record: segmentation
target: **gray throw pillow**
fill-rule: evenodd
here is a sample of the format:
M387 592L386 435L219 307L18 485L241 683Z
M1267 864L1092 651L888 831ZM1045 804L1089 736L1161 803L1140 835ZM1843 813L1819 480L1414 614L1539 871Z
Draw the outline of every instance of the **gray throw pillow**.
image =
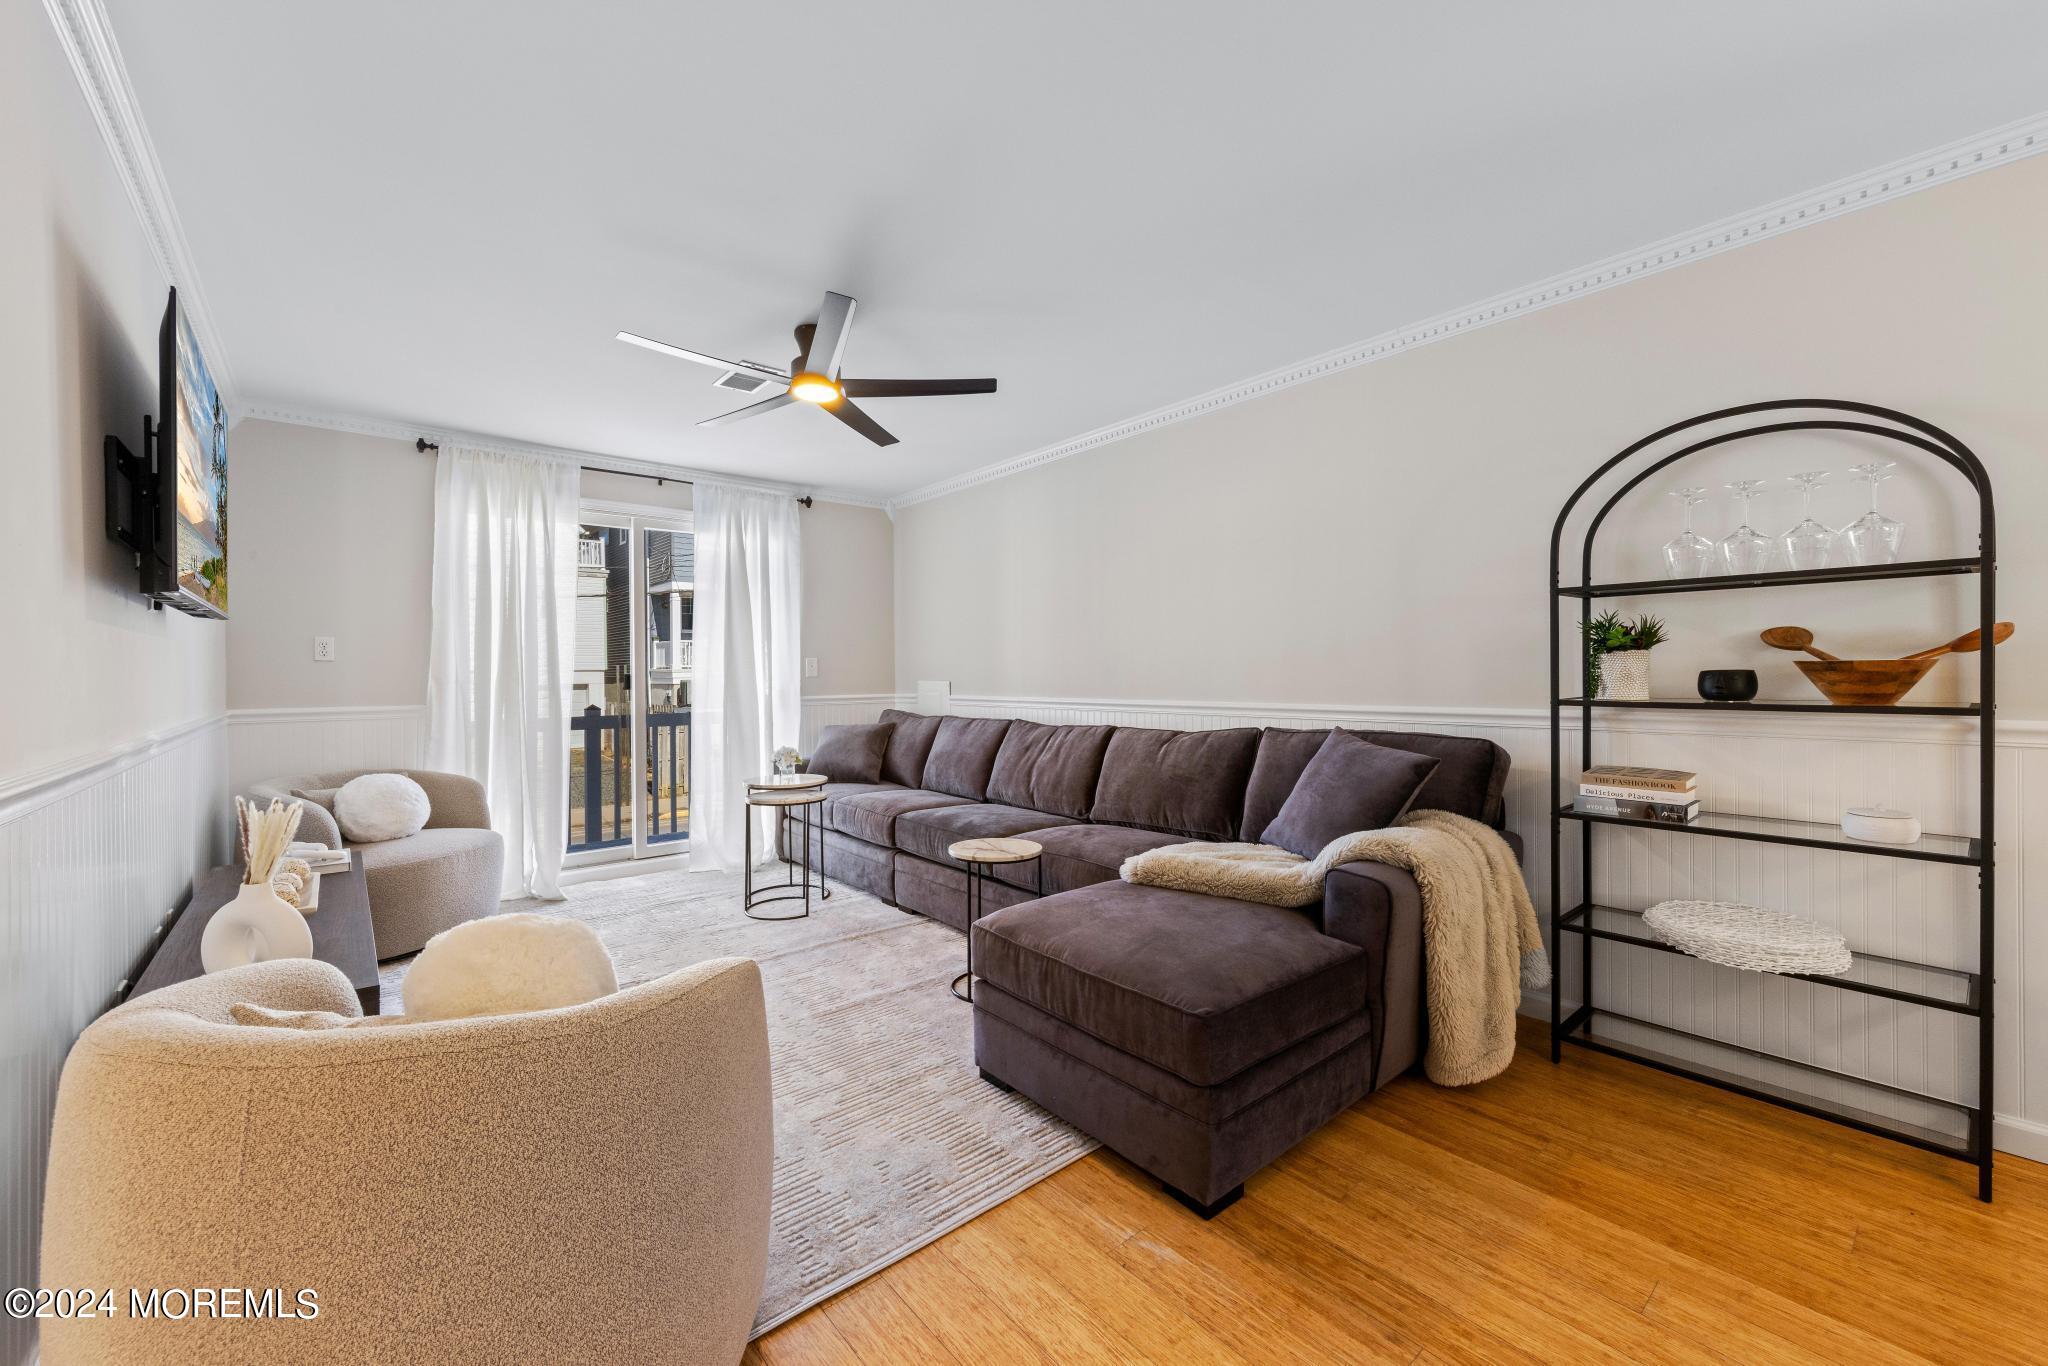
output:
M332 815L335 808L335 798L340 788L321 788L319 789L290 789L290 796L310 802L323 808Z
M1392 827L1441 761L1433 757L1376 745L1341 730L1333 730L1312 758L1277 815L1261 835L1261 841L1313 860L1331 841L1350 833Z
M883 761L894 726L888 723L828 726L824 729L807 766L809 772L824 775L835 783L879 783Z

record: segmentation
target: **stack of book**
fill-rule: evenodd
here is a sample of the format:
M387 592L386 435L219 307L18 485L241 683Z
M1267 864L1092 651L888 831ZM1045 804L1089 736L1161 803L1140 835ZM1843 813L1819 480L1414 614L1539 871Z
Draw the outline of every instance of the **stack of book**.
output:
M351 852L347 849L337 849L317 843L300 841L290 845L286 852L288 857L303 859L314 872L334 871L347 868L351 865Z
M1589 814L1677 824L1691 823L1700 813L1695 773L1689 771L1601 764L1583 771L1573 809Z

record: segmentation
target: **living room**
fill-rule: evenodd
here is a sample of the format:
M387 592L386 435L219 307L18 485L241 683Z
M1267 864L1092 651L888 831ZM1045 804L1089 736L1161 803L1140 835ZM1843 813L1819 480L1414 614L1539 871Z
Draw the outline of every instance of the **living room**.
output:
M27 588L0 736L0 892L8 1002L4 1360L2048 1360L2038 1309L2048 1235L2048 1011L2044 791L2042 344L2048 16L2020 3L1642 7L1184 7L733 11L44 0L0 20L10 541Z

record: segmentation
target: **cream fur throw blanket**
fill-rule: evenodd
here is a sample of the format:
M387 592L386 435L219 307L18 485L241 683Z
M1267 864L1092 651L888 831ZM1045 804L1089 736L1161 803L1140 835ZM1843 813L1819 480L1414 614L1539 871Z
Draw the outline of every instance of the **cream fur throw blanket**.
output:
M1341 836L1311 861L1274 846L1243 843L1185 843L1140 853L1122 863L1124 881L1289 907L1318 903L1329 869L1346 862L1369 859L1410 871L1420 889L1423 912L1424 988L1429 1027L1425 1072L1432 1081L1447 1086L1474 1084L1499 1074L1513 1058L1521 989L1548 987L1551 971L1532 904L1512 851L1498 833L1480 822L1442 811L1411 812L1398 827Z

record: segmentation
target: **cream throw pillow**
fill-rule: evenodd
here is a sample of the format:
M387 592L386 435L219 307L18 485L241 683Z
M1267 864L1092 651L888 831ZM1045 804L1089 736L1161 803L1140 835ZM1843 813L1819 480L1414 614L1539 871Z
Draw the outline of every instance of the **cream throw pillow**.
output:
M360 843L380 842L409 837L423 828L432 811L425 790L413 779L398 773L365 774L346 783L334 794L333 809L342 833L349 841Z

